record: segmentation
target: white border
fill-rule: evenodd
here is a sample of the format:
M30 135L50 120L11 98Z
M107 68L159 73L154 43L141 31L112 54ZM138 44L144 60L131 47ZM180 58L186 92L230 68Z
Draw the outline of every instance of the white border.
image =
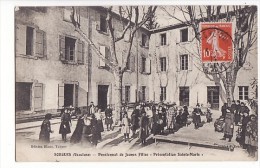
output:
M15 94L14 89L14 67L14 6L71 6L69 5L77 6L112 5L160 5L205 5L205 3L212 5L232 5L236 4L238 5L253 4L258 5L258 27L259 25L259 1L255 0L234 1L222 0L211 1L201 0L196 1L192 0L187 1L167 0L144 0L140 1L134 0L100 0L92 1L94 0L78 1L53 1L49 0L35 1L32 0L28 1L0 0L0 13L1 29L0 27L1 34L0 63L1 81L0 85L1 89L0 114L0 139L1 143L0 150L0 163L2 168L30 168L41 167L48 168L46 167L58 168L85 167L104 167L108 168L121 167L125 168L128 167L168 167L166 168L175 167L198 167L202 168L215 167L244 168L259 167L259 162L165 162L128 162L106 163L108 162L97 163L93 162L89 163L69 162L58 163L52 162L48 163L44 162L30 163L15 162L15 132L14 97ZM258 54L259 52L259 45L258 47Z

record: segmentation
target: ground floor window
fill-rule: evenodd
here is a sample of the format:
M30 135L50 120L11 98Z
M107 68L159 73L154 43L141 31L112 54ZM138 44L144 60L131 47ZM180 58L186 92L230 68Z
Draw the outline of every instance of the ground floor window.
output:
M165 101L166 99L166 87L161 87L160 101Z
M207 101L211 106L212 109L219 109L219 93L220 95L219 90L219 86L208 86L207 89Z
M98 107L102 110L100 111L104 111L107 107L108 103L108 93L109 85L98 85Z
M239 100L248 100L249 88L248 86L241 86L237 87L239 88Z
M16 111L22 111L31 110L32 98L32 83L18 82L16 82L15 91L15 105Z
M130 101L130 86L125 86L125 103L131 102Z
M179 90L179 96L180 106L185 106L183 105L189 106L189 87L180 87Z

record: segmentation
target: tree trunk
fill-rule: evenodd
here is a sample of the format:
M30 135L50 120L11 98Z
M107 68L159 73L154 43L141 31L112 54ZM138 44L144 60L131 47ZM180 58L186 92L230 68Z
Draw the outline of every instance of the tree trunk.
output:
M120 113L122 106L122 83L123 73L121 72L117 73L119 72L114 72L113 75L114 73L115 84L114 82L115 90L114 98L115 102L115 113L116 111L115 120L118 121L119 119Z

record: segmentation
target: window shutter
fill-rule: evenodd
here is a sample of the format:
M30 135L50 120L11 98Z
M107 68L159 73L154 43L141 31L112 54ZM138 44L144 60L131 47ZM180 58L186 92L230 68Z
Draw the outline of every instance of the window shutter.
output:
M188 27L188 41L192 41L194 37L193 32L193 28L192 27Z
M44 31L37 29L36 32L36 44L35 42L36 46L36 56L41 58L44 57Z
M62 84L58 84L58 107L59 109L63 107L61 106L64 106L64 83L60 83Z
M177 44L180 43L181 37L180 38L181 34L180 31L182 30L178 29L176 31L176 35L175 33L176 37L176 42Z
M78 107L78 91L79 85L77 84L74 85L75 89L75 93L74 94L75 98L75 102L74 106L77 107Z
M97 11L95 14L96 26L96 30L100 31L100 15Z
M145 98L146 100L144 101L148 101L149 99L149 89L150 88L146 87L145 92Z
M105 47L105 58L111 62L112 60L110 51L108 47ZM108 67L109 67L107 64L105 65Z
M41 83L36 83L34 87L34 111L38 111L42 110L43 93L43 84Z
M161 43L161 38L160 34L156 34L158 35L156 37L155 35L156 40L155 44L156 42L156 47L159 47Z
M16 35L15 33L16 39L16 48L15 48L17 56L18 55L26 55L26 27L25 25L17 24L16 27Z
M105 58L106 51L106 47L104 46L100 46L100 52ZM99 58L99 65L100 67L104 67L105 65L105 63L102 58Z
M78 48L77 57L77 62L80 64L84 64L84 42L78 39L77 50Z
M193 64L193 59L191 54L189 55L188 56L188 70L190 70L191 72Z
M176 71L179 72L180 70L181 65L180 60L180 56L181 55L177 54L176 61Z
M47 41L46 32L43 31L43 56L46 57L47 57Z
M135 55L132 53L131 52L130 59L130 68L132 72L135 72Z
M59 51L60 55L60 60L63 61L66 59L65 56L65 36L59 35L59 49L60 53Z
M146 58L146 69L145 67L146 73L150 74L151 72L151 60L148 58Z

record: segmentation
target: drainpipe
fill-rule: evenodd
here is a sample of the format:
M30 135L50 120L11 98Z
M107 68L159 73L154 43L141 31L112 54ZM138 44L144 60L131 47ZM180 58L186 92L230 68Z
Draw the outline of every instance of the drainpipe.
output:
M139 49L139 45L137 36L138 36L136 31L136 45L137 43L136 51L137 55L136 53L136 68L137 66L136 70L137 68L136 77L136 88L137 86L136 91L136 104L139 100L139 80L138 82L139 78L139 65L138 67L139 63L139 58L138 60L139 56L139 51L138 53Z

